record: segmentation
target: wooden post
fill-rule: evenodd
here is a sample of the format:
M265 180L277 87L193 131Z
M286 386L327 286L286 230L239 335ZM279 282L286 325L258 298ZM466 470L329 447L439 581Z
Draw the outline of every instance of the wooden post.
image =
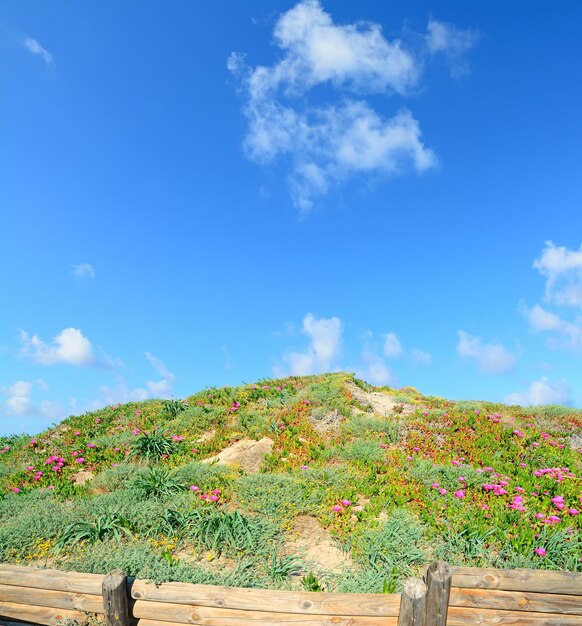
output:
M417 578L410 578L405 581L401 596L398 622L398 626L423 626L423 621L425 612L426 586L422 580Z
M115 570L105 576L102 585L102 592L106 626L129 626L128 600L127 585L127 576L120 570Z
M452 574L449 564L443 561L434 561L428 568L426 575L427 593L426 592L425 611L423 626L446 626L449 599L451 586Z

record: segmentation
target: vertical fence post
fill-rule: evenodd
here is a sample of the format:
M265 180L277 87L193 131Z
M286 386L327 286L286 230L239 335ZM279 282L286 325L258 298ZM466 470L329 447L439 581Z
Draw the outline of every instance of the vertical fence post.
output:
M105 576L102 585L102 591L106 626L129 626L128 600L127 587L127 576L120 570L115 570Z
M452 575L451 569L448 563L441 561L435 561L427 568L426 577L427 591L425 605L425 614L423 626L444 626L446 625Z
M423 621L425 612L426 586L422 580L417 578L410 578L405 581L401 595L399 614L398 621L398 626L423 626Z

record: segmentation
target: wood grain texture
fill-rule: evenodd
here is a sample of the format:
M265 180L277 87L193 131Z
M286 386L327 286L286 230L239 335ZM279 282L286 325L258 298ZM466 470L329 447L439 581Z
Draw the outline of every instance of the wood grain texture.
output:
M456 607L449 607L447 626L480 626L478 625L487 626L491 625L500 626L582 626L582 617L576 616L566 616L558 614L539 613L535 612L509 611L485 609L476 609Z
M342 616L282 613L264 610L272 608L265 604L257 605L252 610L246 610L210 607L197 605L176 604L136 600L132 607L132 615L139 619L143 619L176 623L195 624L220 624L237 619L240 624L290 624L326 626L346 626L350 625L367 626L384 626L387 622L387 617L353 616ZM396 616L392 622L397 623Z
M102 595L106 626L129 626L128 596L127 581L127 577L125 573L120 570L115 570L105 576L102 585Z
M426 574L426 581L427 589L425 603L423 626L445 626L447 620L447 616L449 597L451 587L452 573L449 564L443 561L434 561L428 568Z
M7 602L44 607L83 611L104 614L103 601L101 596L32 588L33 587L21 587L14 585L0 585L0 600Z
M6 602L0 602L0 616L3 618L9 618L17 620L45 626L62 626L68 620L74 620L83 625L87 620L87 616L82 612L63 609L59 609L44 607L35 607L28 605Z
M75 593L84 593L92 595L101 595L102 591L101 587L104 576L95 574L86 574L74 572L65 572L48 569L40 569L4 564L0 564L0 584L39 588L60 591L69 591Z
M456 606L460 607L473 608L499 609L504 610L547 613L558 613L566 615L582 615L582 600L581 596L544 593L474 589L452 588L448 607Z
M313 592L296 592L223 587L182 583L163 583L157 585L136 579L131 586L131 595L133 599L180 604L194 604L201 606L247 610L255 610L261 607L268 607L271 612L349 616L388 616L398 617L400 594L341 594Z
M582 573L522 569L506 570L483 568L474 568L452 567L453 576L452 587L495 589L507 591L524 591L570 595L582 595Z
M423 626L424 615L425 611L425 604L427 588L425 584L422 580L416 578L412 578L405 581L401 597L398 620L398 626Z
M322 626L397 626L397 618L393 617L376 618L370 617L323 616L301 615L261 612L254 613L250 612L243 612L248 614L241 617L219 616L200 616L200 620L190 623L202 626ZM170 622L157 619L148 619L142 618L135 621L135 626L176 626L174 622Z

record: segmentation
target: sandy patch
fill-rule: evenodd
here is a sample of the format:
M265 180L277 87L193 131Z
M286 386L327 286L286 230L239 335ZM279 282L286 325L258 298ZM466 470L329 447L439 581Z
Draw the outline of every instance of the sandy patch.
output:
M203 460L202 463L217 463L218 465L239 466L248 474L257 474L265 457L272 453L274 443L272 439L265 437L258 441L247 439L243 439L224 449L217 455Z

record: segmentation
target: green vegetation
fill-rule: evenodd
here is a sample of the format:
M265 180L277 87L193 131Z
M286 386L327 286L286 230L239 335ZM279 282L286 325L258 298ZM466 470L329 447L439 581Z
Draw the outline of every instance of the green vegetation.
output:
M0 438L0 559L7 562L102 573L120 567L131 576L152 579L253 587L372 592L398 591L403 580L437 557L459 565L582 570L582 452L582 412L560 406L523 408L479 401L455 402L424 396L414 388L376 388L345 373L324 375L261 381L236 388L206 389L184 400L150 401L114 406L71 418L35 437L20 435ZM247 473L241 463L230 466L202 462L244 438L258 440L267 437L273 442L257 473ZM317 541L325 541L336 562L318 561ZM385 408L378 408L378 394L385 395Z

